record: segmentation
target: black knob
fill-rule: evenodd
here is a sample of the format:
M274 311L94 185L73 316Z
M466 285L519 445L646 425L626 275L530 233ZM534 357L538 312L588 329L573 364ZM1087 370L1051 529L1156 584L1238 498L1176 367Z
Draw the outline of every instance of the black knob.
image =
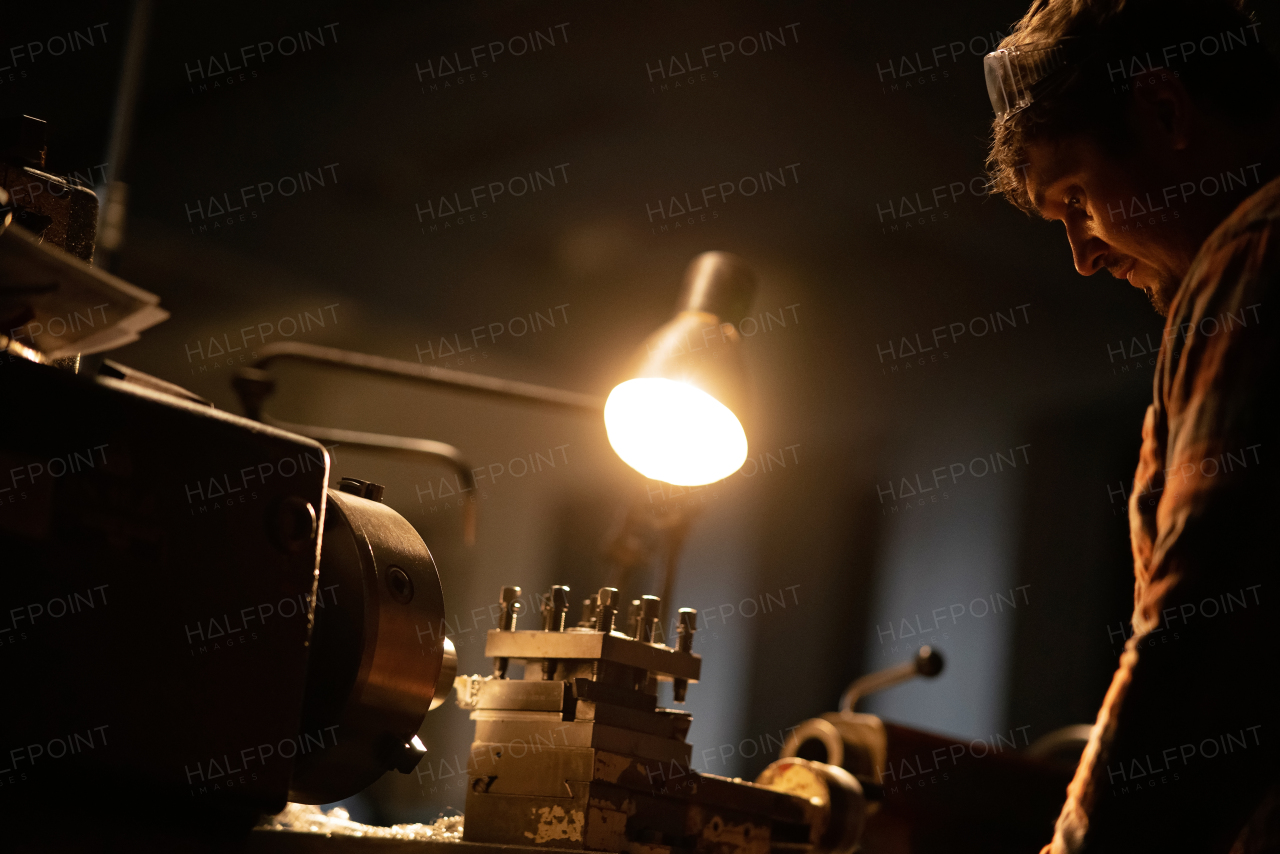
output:
M917 672L923 676L930 677L938 675L943 669L944 661L940 653L929 646L922 646L917 653L915 664Z

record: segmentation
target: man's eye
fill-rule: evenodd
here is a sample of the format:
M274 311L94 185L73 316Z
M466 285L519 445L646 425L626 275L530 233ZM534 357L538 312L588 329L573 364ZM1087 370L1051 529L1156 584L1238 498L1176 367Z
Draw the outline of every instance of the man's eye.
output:
M1065 201L1068 208L1077 209L1083 209L1083 204L1079 195L1077 194L1070 194Z

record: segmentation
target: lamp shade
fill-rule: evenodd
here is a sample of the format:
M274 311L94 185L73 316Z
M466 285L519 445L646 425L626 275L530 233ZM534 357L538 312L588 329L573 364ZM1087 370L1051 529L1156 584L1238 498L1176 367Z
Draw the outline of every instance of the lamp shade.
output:
M609 442L621 458L644 476L683 487L713 483L737 471L746 459L748 446L743 414L747 404L747 378L741 352L741 340L736 327L749 310L756 285L754 274L740 258L724 252L705 252L689 265L675 316L646 340L635 358L627 379L615 386L605 403L604 416Z

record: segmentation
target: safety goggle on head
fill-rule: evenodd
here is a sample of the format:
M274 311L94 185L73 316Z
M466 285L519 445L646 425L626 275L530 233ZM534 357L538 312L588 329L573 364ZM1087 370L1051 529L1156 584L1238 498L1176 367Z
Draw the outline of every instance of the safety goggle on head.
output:
M998 120L1029 106L1043 91L1053 75L1069 63L1066 46L1057 45L1049 48L1016 49L999 49L984 56L984 70L988 94Z

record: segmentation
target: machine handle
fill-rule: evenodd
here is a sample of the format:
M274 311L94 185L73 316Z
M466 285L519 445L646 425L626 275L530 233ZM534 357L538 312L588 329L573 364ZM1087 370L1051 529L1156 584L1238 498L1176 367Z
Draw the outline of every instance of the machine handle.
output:
M913 660L908 662L862 676L850 684L842 695L839 706L840 712L852 712L857 702L865 696L894 686L919 676L934 677L942 671L944 663L941 653L929 646L922 646Z

